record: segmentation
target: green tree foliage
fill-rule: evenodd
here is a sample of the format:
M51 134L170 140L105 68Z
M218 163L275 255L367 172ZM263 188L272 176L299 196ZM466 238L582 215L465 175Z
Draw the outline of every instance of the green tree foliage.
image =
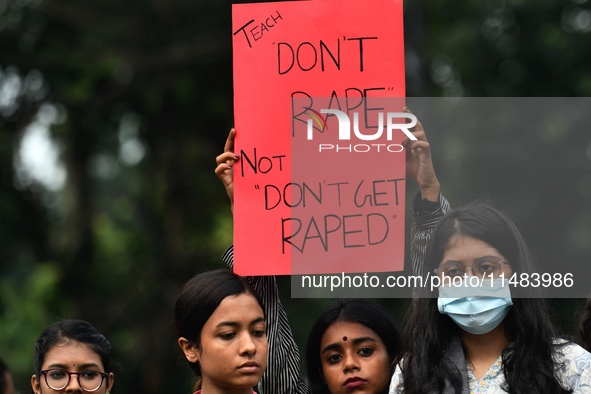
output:
M60 317L76 317L89 320L109 337L121 367L116 371L116 392L189 392L192 380L176 347L171 307L181 285L194 274L220 265L219 255L231 241L231 219L225 192L213 174L215 156L220 153L232 120L231 5L226 1L0 0L0 355L12 366L20 391L26 392L32 369L32 345L43 328ZM588 96L591 92L591 10L584 0L566 2L518 0L440 2L433 0L412 0L405 5L408 96ZM429 125L444 192L454 199L468 200L487 194L516 219L539 254L558 262L568 249L576 251L568 258L589 259L591 210L585 202L591 197L591 141L587 130L575 136L537 131L522 135L532 143L527 151L512 152L510 144L489 143L503 149L487 150L477 135L447 134L445 140ZM24 144L35 134L47 129L62 171L45 183L32 175L21 159ZM326 300L289 301L289 280L280 279L283 300L294 323L297 340L302 344L314 314ZM406 302L383 301L400 318ZM552 206L557 200L574 208L566 216ZM570 318L568 302L563 304L565 322ZM37 159L48 151L30 152ZM503 162L494 161L500 154L508 158ZM572 166L559 166L566 159Z

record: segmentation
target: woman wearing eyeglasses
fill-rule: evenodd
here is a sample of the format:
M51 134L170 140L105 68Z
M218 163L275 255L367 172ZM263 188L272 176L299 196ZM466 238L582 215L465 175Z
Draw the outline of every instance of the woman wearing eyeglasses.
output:
M532 259L523 238L513 223L504 214L485 204L473 203L447 213L435 229L424 263L427 272L439 279L440 285L433 295L425 288L420 298L414 301L405 325L403 337L402 361L398 363L390 388L390 393L568 393L591 393L591 355L579 346L558 338L550 318L545 300L536 293L534 287L516 288L508 284L513 273L530 275L535 272Z
M34 360L35 366L35 373L30 380L34 394L73 393L91 393L107 394L111 391L114 381L114 375L111 371L110 356L111 345L107 339L96 329L86 321L78 320L64 320L48 326L41 334L35 346Z

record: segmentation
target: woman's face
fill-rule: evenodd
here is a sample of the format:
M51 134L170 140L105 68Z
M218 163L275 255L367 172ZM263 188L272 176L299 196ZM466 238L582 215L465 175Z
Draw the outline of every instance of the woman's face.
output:
M199 362L202 376L202 389L205 394L210 391L216 392L228 390L236 391L242 389L250 394L252 387L256 385L265 371L267 360L267 340L265 330L264 314L256 299L247 292L239 295L226 297L220 304L204 325L201 334L200 346L196 348L191 345L183 338L179 338L179 343L187 358L190 362Z
M472 237L459 235L451 238L449 244L445 250L441 261L438 268L440 277L443 269L453 275L463 271L467 276L484 276L485 279L490 279L491 274L494 272L496 277L503 275L505 279L509 279L513 273L510 265L506 264L507 260L499 251L487 243ZM504 262L498 266L499 270L495 272L495 262ZM458 269L448 269L455 264L459 264Z
M341 321L337 321L327 328L321 340L320 353L322 372L325 381L331 394L352 393L380 394L387 392L392 373L391 364L385 345L378 335L371 329L359 323Z
M66 342L53 346L46 354L40 371L49 371L40 375L38 380L36 375L32 376L31 384L35 394L74 393L85 393L83 386L89 389L96 387L102 381L99 389L93 392L100 394L110 392L114 382L114 375L110 373L103 379L101 375L96 372L105 373L104 367L99 355L87 345L73 340L69 340ZM64 385L63 389L55 390L48 386L47 381L54 387L60 387ZM68 383L68 373L76 373L70 375ZM82 387L79 382L83 382Z

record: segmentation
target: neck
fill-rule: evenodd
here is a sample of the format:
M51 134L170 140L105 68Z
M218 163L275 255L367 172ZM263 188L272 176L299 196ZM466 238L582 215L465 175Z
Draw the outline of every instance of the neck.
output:
M201 389L201 394L252 394L253 392L251 387L240 388L232 387L219 387L210 383L210 382L203 381Z
M505 334L505 325L502 323L490 332L485 334L479 335L469 333L465 331L462 331L461 339L465 350L468 362L474 367L484 366L488 367L493 364L502 353L504 349L508 346L509 342Z

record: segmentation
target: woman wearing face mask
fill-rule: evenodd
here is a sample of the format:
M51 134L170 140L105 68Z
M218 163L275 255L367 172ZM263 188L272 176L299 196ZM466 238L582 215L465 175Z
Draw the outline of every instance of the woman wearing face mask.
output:
M36 394L79 393L88 393L107 394L111 391L114 381L114 376L111 370L110 355L111 346L109 342L102 334L86 321L78 320L64 320L53 324L42 332L35 346L34 359L35 374L31 378L32 390Z
M434 230L433 237L425 259L426 269L443 280L434 299L425 288L423 296L413 303L404 328L402 356L391 382L390 393L567 393L591 393L591 354L575 344L559 339L552 325L545 300L536 295L533 288L514 288L509 286L508 279L514 273L535 273L532 259L524 240L515 226L504 214L484 204L474 203L454 210L445 216ZM456 287L448 279L456 278ZM477 278L485 280L479 287Z
M186 283L176 301L174 309L174 320L178 335L178 343L197 378L197 382L195 386L196 394L251 394L265 371L267 360L267 340L265 330L265 319L261 301L258 295L243 278L229 271L223 270L217 270L197 275Z

